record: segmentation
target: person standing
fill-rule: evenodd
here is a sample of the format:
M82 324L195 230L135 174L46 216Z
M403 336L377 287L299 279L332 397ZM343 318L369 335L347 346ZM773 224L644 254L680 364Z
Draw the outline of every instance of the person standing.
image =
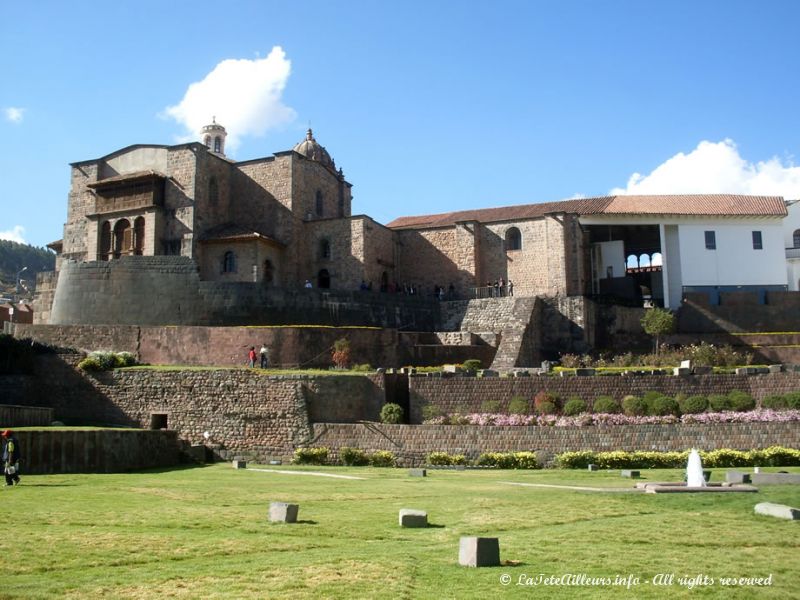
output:
M514 285L512 281L510 280L509 280L507 285L508 287L508 295L510 296L514 296L513 289L514 291Z
M251 347L248 354L249 367L254 368L256 360L256 354L255 347Z
M268 365L268 349L266 343L263 343L260 352L260 366L262 369L266 369Z
M4 472L6 481L5 486L11 486L20 483L19 469L20 453L19 444L16 438L10 430L6 430L2 432L3 444L3 452L2 456L4 465Z

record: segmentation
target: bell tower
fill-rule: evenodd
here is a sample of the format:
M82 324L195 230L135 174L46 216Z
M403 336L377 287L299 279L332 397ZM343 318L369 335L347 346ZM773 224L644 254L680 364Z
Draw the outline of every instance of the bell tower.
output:
M224 127L216 123L215 117L212 117L212 123L203 127L200 133L202 143L213 153L223 157L225 156L224 150L227 133Z

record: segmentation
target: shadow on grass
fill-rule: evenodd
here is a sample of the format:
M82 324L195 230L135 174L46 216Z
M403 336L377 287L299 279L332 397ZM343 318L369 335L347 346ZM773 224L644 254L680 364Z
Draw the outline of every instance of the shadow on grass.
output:
M219 463L188 463L165 467L161 467L142 469L127 471L129 473L153 474L164 473L170 473L188 470L209 468Z
M296 523L299 524L315 525L319 523L318 522L313 520L297 520Z

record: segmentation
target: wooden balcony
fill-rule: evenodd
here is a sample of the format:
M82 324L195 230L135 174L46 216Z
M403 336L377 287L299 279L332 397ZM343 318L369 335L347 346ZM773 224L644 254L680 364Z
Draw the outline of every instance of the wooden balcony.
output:
M104 179L87 186L95 191L94 214L102 214L133 211L155 207L163 207L164 199L165 175L152 171L148 171Z

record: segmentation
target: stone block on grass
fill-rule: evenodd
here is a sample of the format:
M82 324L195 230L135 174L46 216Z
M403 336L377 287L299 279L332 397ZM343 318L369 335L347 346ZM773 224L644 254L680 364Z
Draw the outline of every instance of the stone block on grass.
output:
M755 513L768 516L790 520L800 520L800 509L790 507L790 506L766 502L762 502L754 506Z
M401 527L416 528L423 528L428 526L427 516L427 512L414 509L401 509L399 512L399 523Z
M427 475L427 471L426 469L418 468L413 468L409 470L409 476L414 477L426 477Z
M461 537L459 547L459 562L460 566L477 567L500 566L499 538L469 537Z
M296 523L299 509L299 505L282 502L271 502L269 509L269 519L271 522L290 523Z
M588 471L592 472L599 471L599 466L595 464L589 464L588 467Z
M673 375L676 376L687 376L691 374L691 369L686 367L677 367L673 368Z
M641 476L639 470L622 470L621 472L621 476L627 478L638 478Z
M246 461L241 459L234 459L232 462L232 467L235 469L246 469Z
M596 373L595 369L591 368L576 368L575 371L575 375L583 377L584 376L594 376Z
M751 484L751 477L749 473L744 473L736 470L726 471L726 483L733 484Z
M499 372L495 370L489 369L478 370L478 377L499 377Z
M800 484L800 473L753 473L751 477L753 484Z

